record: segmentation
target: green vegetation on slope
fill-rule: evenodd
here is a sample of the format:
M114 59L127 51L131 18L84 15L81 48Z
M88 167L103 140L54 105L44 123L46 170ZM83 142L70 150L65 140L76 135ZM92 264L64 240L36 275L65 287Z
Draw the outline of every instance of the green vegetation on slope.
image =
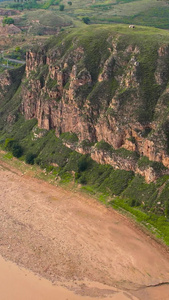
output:
M90 156L81 154L71 150L63 145L62 139L56 138L54 131L47 131L42 129L38 129L35 119L25 121L23 117L18 115L18 120L13 126L10 132L5 131L1 139L1 146L10 151L17 157L21 155L21 160L25 159L26 162L32 164L36 163L48 172L55 177L60 178L62 184L74 180L82 185L82 189L87 192L97 196L102 201L119 209L121 208L128 211L135 216L136 220L140 222L168 244L169 244L168 237L169 223L164 215L169 216L168 202L169 196L169 191L168 184L169 176L165 176L156 183L146 184L142 176L134 176L134 172L129 172L122 170L114 170L110 165L100 165L91 159ZM66 139L71 137L72 143L72 135L68 133L64 135ZM120 198L113 198L116 196L120 196ZM73 143L77 140L73 138Z
M132 31L125 25L93 25L83 29L72 29L66 30L56 38L51 38L45 46L45 49L50 55L56 47L59 49L61 57L69 57L69 68L73 67L73 52L78 46L84 48L84 55L76 64L77 68L77 72L85 68L88 70L92 78L92 85L87 84L80 87L76 90L76 97L79 108L82 108L85 100L88 99L95 110L92 121L96 121L100 111L106 110L118 90L117 100L119 101L119 111L115 115L119 114L130 106L131 99L135 98L137 103L135 111L133 111L133 117L137 118L140 123L144 124L152 121L154 117L155 108L158 100L165 87L164 85L158 85L154 76L157 66L159 44L165 43L168 44L168 32L161 30L148 27L139 27ZM135 56L139 65L139 68L136 76L139 83L139 88L124 88L120 93L117 78L126 72L126 62L131 58L131 54L126 55L126 49L131 44L133 48L138 47L139 51ZM98 82L98 76L103 70L103 65L110 56L110 51L113 51L113 47L109 39L117 44L118 57L112 61L112 72L115 66L114 76L112 75L109 79L102 82ZM69 88L70 81L65 82L65 88ZM169 69L169 62L166 58L165 65ZM125 63L118 64L117 58ZM37 51L41 51L40 47ZM52 85L51 81L48 85ZM107 114L111 112L108 110Z
M91 0L81 1L79 0L63 2L62 0L53 0L39 1L33 0L25 2L21 3L3 2L2 1L1 6L26 12L34 11L37 20L40 18L39 9L46 11L48 10L52 17L52 14L60 14L64 17L65 21L69 17L72 21L75 27L78 25L82 26L86 24L111 23L122 23L139 25L150 26L167 29L169 28L169 2L164 0L109 0L105 2L104 0L98 0L93 4ZM85 23L84 20L88 20Z
M21 160L25 159L27 163L32 164L36 163L42 167L49 176L50 183L60 178L60 184L67 184L73 181L82 185L81 189L86 192L96 197L105 204L109 205L123 212L128 211L135 220L147 227L152 233L169 245L168 232L169 234L169 221L164 217L164 213L169 216L168 205L169 190L167 182L169 178L165 178L162 183L167 185L157 199L158 187L162 186L160 181L156 184L146 184L144 180L141 176L134 176L133 172L129 172L122 170L114 170L110 165L100 165L94 161L87 155L83 155L71 150L63 145L60 139L57 139L53 131L48 132L44 130L38 130L35 119L27 121L22 120L22 126L20 127L20 121L10 133L4 135L0 142L2 147L6 147L7 150L12 152L14 156L18 156L14 150L20 150ZM43 132L43 137L34 140L34 132L38 133ZM158 205L161 200L162 206ZM8 136L14 139L6 138ZM120 198L114 197L118 195ZM17 132L17 127L20 133ZM10 140L12 142L10 147ZM76 173L73 175L72 171ZM48 178L41 176L45 179Z

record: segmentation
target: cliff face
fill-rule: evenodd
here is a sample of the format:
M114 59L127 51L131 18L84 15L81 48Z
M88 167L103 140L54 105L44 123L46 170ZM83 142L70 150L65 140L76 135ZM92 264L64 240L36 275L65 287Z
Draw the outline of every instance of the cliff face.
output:
M7 89L9 89L12 83L12 80L8 72L6 70L2 75L1 73L0 80L0 93L1 103L4 100Z
M144 171L137 167L138 158L130 159L131 151L137 153L139 157L146 156L149 160L162 163L165 167L169 168L169 156L168 152L169 138L168 104L169 94L168 84L169 78L169 42L165 41L160 43L154 39L145 38L128 33L124 35L114 31L110 27L100 31L93 27L91 32L87 31L88 35L79 32L71 33L59 38L40 49L29 51L26 58L26 77L22 83L22 103L20 109L26 119L37 118L39 128L55 129L56 137L65 132L71 132L77 135L79 142L75 145L68 145L82 153L90 153L93 159L101 163L111 164L116 168L122 168L146 175L148 183L156 178L156 172L148 166ZM81 145L85 139L90 143L96 143L103 140L116 149L124 148L129 151L123 158L117 153L91 147L85 150Z
M19 68L18 67L17 71L13 70L5 70L4 72L0 74L0 131L7 130L9 133L10 129L10 125L14 124L16 119L16 116L19 110L20 106L21 96L19 92L21 89L21 81L24 74L25 66L23 66Z

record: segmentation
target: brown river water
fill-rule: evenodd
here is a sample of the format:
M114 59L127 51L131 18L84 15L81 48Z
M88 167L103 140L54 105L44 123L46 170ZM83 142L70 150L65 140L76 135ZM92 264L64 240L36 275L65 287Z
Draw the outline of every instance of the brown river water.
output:
M55 299L62 300L92 300L99 299L94 297L89 297L77 295L73 292L66 289L60 286L53 285L50 281L35 275L34 273L27 270L19 267L15 264L5 260L0 256L0 299L3 300L57 300ZM113 295L102 299L108 300L128 300L129 298L125 294L125 292L115 290L115 295ZM132 297L133 300L138 298ZM100 300L103 298L98 297Z

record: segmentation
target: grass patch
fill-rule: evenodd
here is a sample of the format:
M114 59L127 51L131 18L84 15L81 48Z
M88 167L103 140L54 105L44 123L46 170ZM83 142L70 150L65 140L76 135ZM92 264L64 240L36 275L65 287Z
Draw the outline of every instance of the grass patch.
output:
M152 207L152 205L157 197L156 190L156 185L153 183L147 184L142 176L135 176L135 177L131 182L126 189L122 194L122 197L128 199L129 203L133 205L134 206L140 206L140 205L144 206L144 209L148 211L150 211Z
M157 238L162 240L165 244L169 246L169 220L163 216L158 216L154 214L149 214L149 215L137 208L134 208L128 205L125 201L125 200L119 198L115 198L109 203L112 207L121 211L128 212L130 213L130 216L134 217L134 218L138 223L143 225L145 227L157 237Z
M70 143L74 143L78 142L78 138L76 134L71 132L65 132L60 135L61 140L64 140L62 141Z
M114 154L124 159L131 158L136 159L134 160L138 160L139 156L136 152L127 150L128 149L123 148L115 149L109 144L103 140L102 140L96 144L96 149L104 151L109 152L110 155Z
M143 168L143 169L147 167L151 167L157 172L159 172L163 170L166 170L166 168L163 164L159 162L151 161L147 158L149 157L143 156L138 160L138 166L139 168Z

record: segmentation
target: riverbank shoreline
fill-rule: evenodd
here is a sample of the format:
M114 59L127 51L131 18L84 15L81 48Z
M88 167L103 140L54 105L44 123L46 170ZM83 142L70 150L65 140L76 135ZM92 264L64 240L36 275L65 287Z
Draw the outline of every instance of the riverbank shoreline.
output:
M49 281L37 275L26 269L19 267L15 264L9 261L4 260L0 255L0 280L1 300L22 300L23 298L26 300L30 299L35 300L55 300L57 296L58 300L63 300L67 299L72 300L95 300L99 298L94 297L80 296L58 284L53 284ZM104 297L105 300L126 300L129 298L124 294L126 293L117 289L99 285L107 291L107 294L111 293L111 297Z
M55 187L44 181L31 177L31 171L25 174L21 171L13 167L6 163L1 162L0 174L1 178L1 187L0 216L2 227L0 252L5 258L29 269L43 277L48 279L56 283L60 282L68 288L82 296L91 296L102 297L106 296L107 291L100 289L87 286L84 282L96 282L114 288L121 289L133 297L138 297L139 293L148 293L147 288L150 292L150 286L156 286L156 295L159 284L169 281L169 265L168 254L166 250L130 222L126 217L121 215L117 212L104 206L88 196L66 190L61 187ZM162 292L163 298L158 300L165 299L165 291ZM150 294L147 299L153 299ZM167 285L162 288L167 290Z

